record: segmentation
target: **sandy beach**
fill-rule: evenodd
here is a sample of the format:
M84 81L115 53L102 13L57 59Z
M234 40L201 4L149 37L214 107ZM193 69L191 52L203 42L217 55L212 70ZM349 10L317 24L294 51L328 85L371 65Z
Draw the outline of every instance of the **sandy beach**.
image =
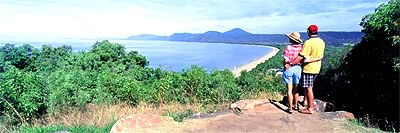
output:
M235 76L235 77L239 77L240 76L240 72L244 70L247 71L249 71L254 68L259 64L264 62L265 61L269 59L275 55L279 52L279 49L274 47L266 46L264 47L268 47L272 48L272 51L265 55L250 62L246 64L240 66L233 69L232 70L232 71Z

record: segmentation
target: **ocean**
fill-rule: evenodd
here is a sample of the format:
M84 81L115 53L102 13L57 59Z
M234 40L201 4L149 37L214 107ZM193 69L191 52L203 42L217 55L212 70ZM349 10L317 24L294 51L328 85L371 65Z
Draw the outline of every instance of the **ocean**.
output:
M127 51L138 51L140 54L145 56L150 62L150 67L161 67L166 70L181 71L188 68L192 65L198 65L210 71L217 69L232 69L250 62L272 51L272 49L268 47L253 45L234 44L218 43L181 42L161 41L149 41L127 40L109 40L110 42L115 43L123 44ZM74 51L90 50L91 46L98 40L54 40L50 41L0 41L0 46L4 46L6 43L15 44L17 46L28 43L40 49L43 44L50 44L54 47L65 45L70 45Z

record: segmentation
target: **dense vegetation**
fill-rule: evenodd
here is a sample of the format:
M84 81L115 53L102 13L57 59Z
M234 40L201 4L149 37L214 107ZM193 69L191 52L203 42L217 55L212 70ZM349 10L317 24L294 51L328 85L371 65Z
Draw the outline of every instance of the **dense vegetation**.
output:
M391 1L378 7L375 12L367 15L363 18L360 25L364 28L362 31L366 34L360 43L355 45L353 49L346 55L342 58L342 62L335 68L329 70L320 78L318 88L322 88L323 93L320 96L336 104L336 109L341 110L347 110L354 113L357 117L362 119L367 125L378 126L383 130L392 131L399 131L399 82L400 60L399 52L400 34L400 0L391 0Z
M181 72L175 72L164 70L160 68L149 68L147 59L134 51L126 52L123 45L102 41L94 44L89 51L73 52L71 46L63 46L55 48L49 45L43 45L41 49L35 48L28 44L17 47L11 44L7 44L0 48L0 56L2 56L0 63L0 107L2 122L11 124L28 123L33 119L46 115L50 115L68 110L84 110L87 103L102 104L108 104L127 103L133 106L137 106L140 102L155 105L176 102L183 104L200 103L204 105L211 104L218 104L224 102L230 103L249 96L257 94L263 91L272 91L285 89L280 83L278 78L264 74L258 74L256 81L250 73L243 73L242 78L236 79L230 70L217 70L209 72L199 66L195 66L185 69Z

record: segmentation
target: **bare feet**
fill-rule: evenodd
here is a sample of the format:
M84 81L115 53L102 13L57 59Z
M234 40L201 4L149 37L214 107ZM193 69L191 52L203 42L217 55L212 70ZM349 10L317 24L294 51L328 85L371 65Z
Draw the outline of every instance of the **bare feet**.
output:
M312 109L306 108L307 109L300 110L300 113L307 114L313 114L314 113Z

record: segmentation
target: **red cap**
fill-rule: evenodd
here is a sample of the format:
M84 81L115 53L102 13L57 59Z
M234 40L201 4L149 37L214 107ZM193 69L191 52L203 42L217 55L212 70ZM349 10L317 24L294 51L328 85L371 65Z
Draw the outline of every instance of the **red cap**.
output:
M310 25L307 30L314 33L318 32L318 26L316 25Z

